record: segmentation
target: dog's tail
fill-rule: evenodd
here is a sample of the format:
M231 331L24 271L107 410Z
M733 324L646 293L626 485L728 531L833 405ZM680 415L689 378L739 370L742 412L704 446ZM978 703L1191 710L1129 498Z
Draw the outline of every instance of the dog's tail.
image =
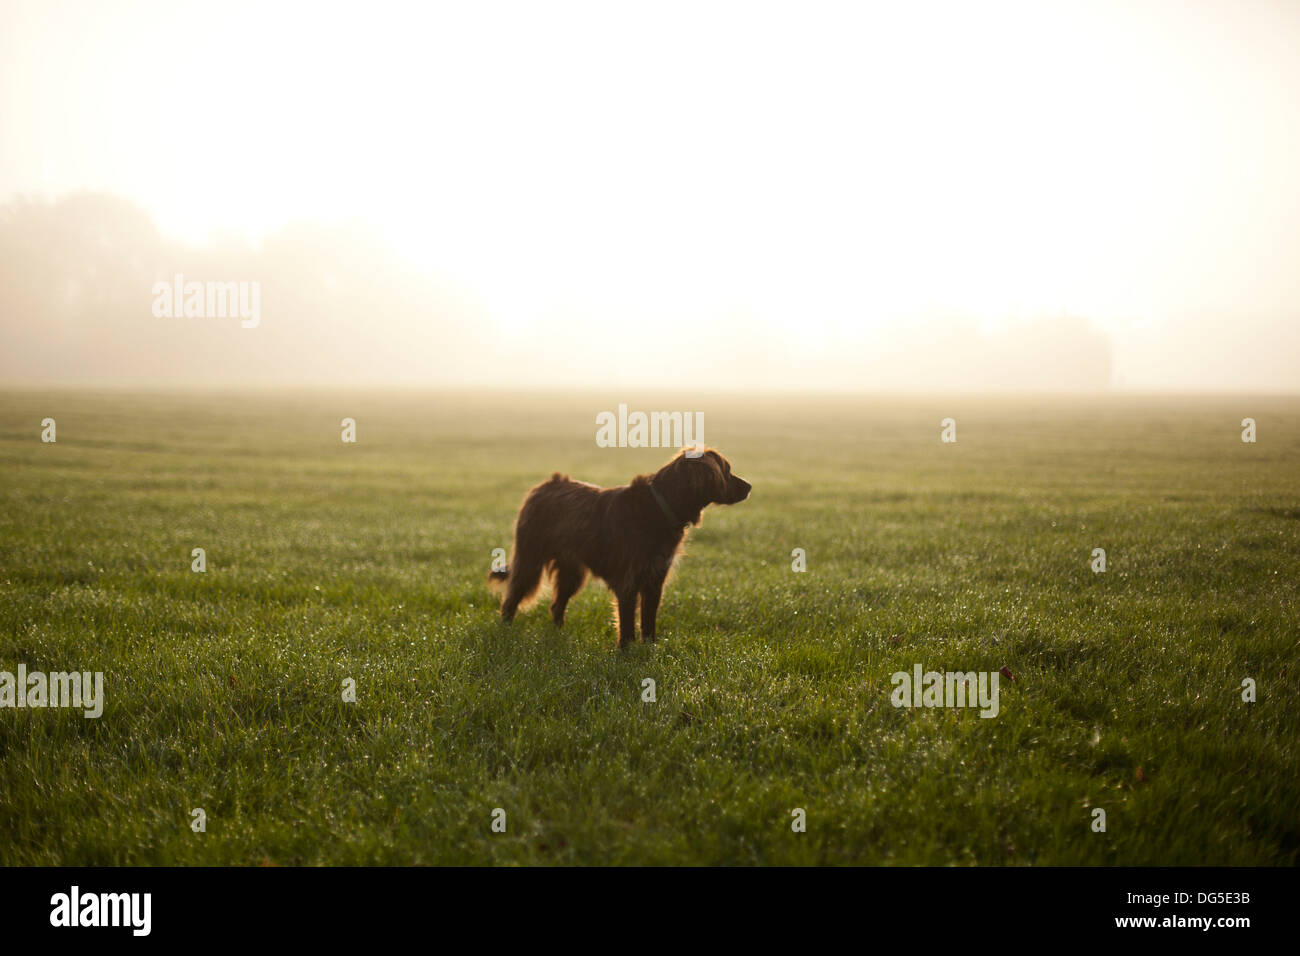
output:
M509 577L509 572L505 569L498 570L494 568L489 571L487 577L488 586L492 591L503 594L508 583Z

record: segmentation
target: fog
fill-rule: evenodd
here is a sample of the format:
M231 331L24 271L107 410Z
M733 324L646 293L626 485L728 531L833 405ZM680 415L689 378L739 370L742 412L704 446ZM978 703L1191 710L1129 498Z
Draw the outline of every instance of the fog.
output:
M347 12L306 5L6 2L0 19L0 383L160 385L685 386L737 389L1002 390L1296 390L1300 373L1300 5L1291 2L890 4L370 4ZM256 319L209 308L205 292L219 282L256 294Z

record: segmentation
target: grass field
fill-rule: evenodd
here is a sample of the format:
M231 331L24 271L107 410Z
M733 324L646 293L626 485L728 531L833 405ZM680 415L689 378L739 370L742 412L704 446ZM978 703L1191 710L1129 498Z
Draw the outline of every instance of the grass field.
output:
M0 864L634 863L667 864L1295 864L1300 853L1300 398L798 398L649 394L168 393L1 391L0 669L103 671L107 702L99 720L66 710L0 709ZM704 411L706 435L756 487L749 502L707 511L664 598L660 643L615 653L608 592L593 584L576 599L560 632L540 606L505 629L484 581L494 547L506 547L523 492L556 469L606 485L658 467L667 451L596 447L595 414L618 405ZM996 719L969 710L893 708L891 673L925 670L1008 671ZM940 418L956 418L958 443L940 443ZM356 418L358 443L340 441L341 418ZM1240 420L1257 419L1259 442L1242 443ZM44 417L57 419L57 444L39 440ZM807 573L792 572L792 548L807 550ZM1091 551L1106 549L1107 572L1090 571ZM190 571L194 547L206 549L207 572ZM792 832L792 808L806 810L807 832ZM191 831L191 809L206 811L207 832ZM657 702L641 701L645 677L657 681ZM1241 700L1246 677L1258 682L1258 701ZM506 833L489 828L496 807L506 810ZM356 680L357 702L342 701L343 679ZM1106 832L1093 832L1093 808L1106 810Z

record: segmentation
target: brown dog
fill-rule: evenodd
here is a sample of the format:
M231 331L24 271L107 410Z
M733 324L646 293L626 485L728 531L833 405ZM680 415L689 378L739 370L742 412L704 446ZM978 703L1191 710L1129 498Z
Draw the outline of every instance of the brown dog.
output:
M698 525L707 504L735 504L748 497L752 485L731 473L730 463L716 450L681 452L652 476L638 475L629 485L608 489L572 480L559 472L527 493L516 520L509 570L489 572L489 583L505 589L500 616L509 624L520 605L536 594L544 574L553 577L552 619L562 626L567 603L585 584L589 572L604 580L616 597L620 649L635 641L635 613L640 598L642 639L647 642L655 640L656 617L664 584L690 525Z

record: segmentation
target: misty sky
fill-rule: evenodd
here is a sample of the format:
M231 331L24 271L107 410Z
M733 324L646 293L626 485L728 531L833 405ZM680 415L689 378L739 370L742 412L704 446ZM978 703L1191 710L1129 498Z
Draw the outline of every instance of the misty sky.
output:
M396 260L369 271L410 285L401 309L367 308L364 294L336 321L397 351L428 349L427 362L376 353L359 380L597 383L719 376L722 385L850 385L1037 384L1016 370L1068 365L1083 347L1105 386L1296 389L1300 375L1300 6L1291 1L1077 3L593 3L315 4L2 1L0 11L0 199L58 200L83 190L118 196L145 211L166 241L187 247L252 244L308 227L376 235ZM31 291L0 297L10 346L49 351L40 331L12 331L36 306ZM440 342L422 331L460 323L490 346L439 368ZM285 380L346 376L347 334L336 351ZM48 377L54 367L15 357L0 370L9 379ZM1011 348L1024 360L962 379L961 361L995 362ZM268 300L261 328L228 333L275 338L275 302ZM440 290L439 316L423 315L426 281ZM89 356L76 374L110 380ZM240 378L216 366L197 378ZM935 358L947 341L966 356Z

